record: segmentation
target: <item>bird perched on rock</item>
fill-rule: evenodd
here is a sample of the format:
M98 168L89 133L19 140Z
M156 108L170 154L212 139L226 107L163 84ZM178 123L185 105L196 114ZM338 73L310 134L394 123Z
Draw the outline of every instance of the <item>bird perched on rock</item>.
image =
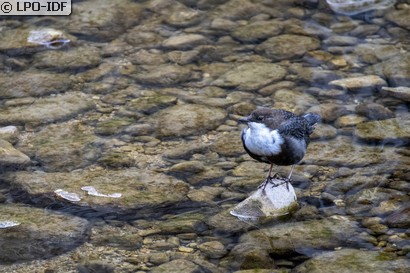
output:
M294 167L294 165L301 161L305 154L309 141L309 137L315 128L315 124L320 121L320 115L312 113L308 113L304 115L299 116L285 110L260 107L255 110L247 117L239 119L239 123L246 123L249 127L244 129L241 134L242 143L247 153L253 158L261 162L270 164L270 169L267 178L263 187L265 187L267 182L274 177L271 176L273 164L278 165L293 165L287 180L289 183Z

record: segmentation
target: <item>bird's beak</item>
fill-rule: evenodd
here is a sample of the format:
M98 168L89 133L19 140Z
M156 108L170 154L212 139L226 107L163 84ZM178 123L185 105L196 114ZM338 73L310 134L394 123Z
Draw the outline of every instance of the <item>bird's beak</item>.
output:
M241 118L237 121L240 123L246 124L250 121L250 117L249 116L247 117Z

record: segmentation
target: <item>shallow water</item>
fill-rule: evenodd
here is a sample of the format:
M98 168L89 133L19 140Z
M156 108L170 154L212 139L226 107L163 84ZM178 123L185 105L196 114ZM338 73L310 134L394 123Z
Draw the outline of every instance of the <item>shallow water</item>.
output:
M410 83L409 24L410 2L399 1L391 8L348 17L333 13L323 1L249 1L245 0L161 1L89 1L74 1L72 15L67 17L2 17L0 23L0 203L0 272L239 272L361 272L405 272L409 266L409 203ZM281 108L300 114L308 112L320 113L323 119L312 136L306 156L295 169L292 183L298 197L299 209L291 215L258 224L242 222L228 213L232 208L251 194L264 179L269 166L254 161L244 151L239 137L241 128L237 121L258 106ZM31 33L45 28L54 28L65 45L51 46L26 42ZM275 167L275 171L286 176L291 167Z

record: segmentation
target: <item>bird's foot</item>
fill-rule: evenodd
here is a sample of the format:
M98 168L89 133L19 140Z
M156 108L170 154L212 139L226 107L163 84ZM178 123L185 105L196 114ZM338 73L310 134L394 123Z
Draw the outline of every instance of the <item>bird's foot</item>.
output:
M278 177L280 177L278 173L274 173L273 175L269 175L263 182L263 183L258 186L258 189L262 188L262 190L264 190L267 184L272 182L270 181L274 179L278 179Z
M294 181L290 178L289 177L287 178L281 176L277 173L276 173L272 176L271 176L264 181L264 183L259 187L263 187L263 190L269 182L269 185L270 183L272 188L277 187L281 185L286 184L286 187L289 192L289 183L293 182ZM280 181L278 184L277 180L281 180Z

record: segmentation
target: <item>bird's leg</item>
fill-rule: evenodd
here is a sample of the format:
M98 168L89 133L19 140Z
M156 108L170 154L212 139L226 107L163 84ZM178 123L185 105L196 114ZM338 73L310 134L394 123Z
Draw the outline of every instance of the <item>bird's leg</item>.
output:
M267 179L270 179L271 178L271 174L273 166L273 164L271 164L270 167Z
M291 176L295 167L295 165L292 165L291 168L291 170L287 179L290 180L291 180Z
M291 176L295 167L295 165L292 165L291 168L291 170L287 179L286 180L286 185L288 192L289 190L289 184L291 181Z
M268 175L264 182L257 188L262 188L262 190L264 190L266 186L270 181L272 177L271 178L272 167L273 169L273 164L271 164L270 167Z

